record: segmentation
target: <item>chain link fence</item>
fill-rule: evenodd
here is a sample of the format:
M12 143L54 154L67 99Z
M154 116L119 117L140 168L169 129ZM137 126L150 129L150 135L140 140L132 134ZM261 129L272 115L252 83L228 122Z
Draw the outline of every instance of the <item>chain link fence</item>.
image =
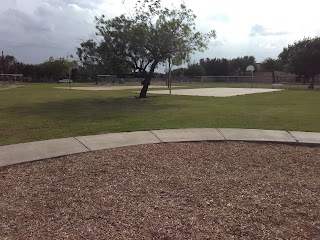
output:
M193 88L211 88L215 87L238 88L264 88L299 89L307 89L310 83L311 79L307 80L301 76L300 78L293 75L279 75L274 77L270 76L219 76L179 77L171 77L172 86L181 86ZM104 77L97 80L96 84L117 85L121 84L130 85L140 85L144 78L122 78L112 76L108 77ZM168 85L168 80L167 76L162 78L152 78L151 84L155 86L164 86ZM320 88L320 76L315 77L315 88Z

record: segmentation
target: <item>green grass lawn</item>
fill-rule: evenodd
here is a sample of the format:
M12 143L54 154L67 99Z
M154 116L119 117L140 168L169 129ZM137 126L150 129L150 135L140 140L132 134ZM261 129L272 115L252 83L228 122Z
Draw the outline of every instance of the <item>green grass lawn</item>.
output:
M18 88L0 91L0 145L67 137L116 132L172 128L212 127L231 128L252 128L286 130L315 131L320 133L320 113L319 109L320 91L287 90L279 92L255 94L223 98L157 95L152 95L147 99L139 99L134 97L138 95L131 90L121 91L83 91L56 89L57 84L27 84ZM66 86L69 84L62 84L58 86ZM89 84L80 84L77 86L83 86Z

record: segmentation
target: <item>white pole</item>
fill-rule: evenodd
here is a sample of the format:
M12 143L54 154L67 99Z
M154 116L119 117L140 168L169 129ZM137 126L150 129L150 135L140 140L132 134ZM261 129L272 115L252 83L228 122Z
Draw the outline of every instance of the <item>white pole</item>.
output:
M165 64L166 63L165 69L166 77L166 85L169 89L169 76L168 72L169 74L168 69L168 63L166 60Z
M71 72L72 68L70 68L69 71L69 89L71 89Z
M171 96L172 89L171 74L171 59L169 59L169 87L170 85L169 89L169 93Z
M253 79L253 71L251 71L252 73L251 83L251 87L252 89Z

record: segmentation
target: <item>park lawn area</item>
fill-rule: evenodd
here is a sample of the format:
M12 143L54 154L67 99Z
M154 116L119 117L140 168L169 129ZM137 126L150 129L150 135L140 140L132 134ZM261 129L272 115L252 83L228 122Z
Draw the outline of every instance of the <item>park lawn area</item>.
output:
M57 84L26 84L14 89L0 91L0 145L5 145L32 141L116 132L176 128L202 128L206 127L235 128L250 128L284 130L311 131L320 132L320 113L319 109L320 91L297 90L287 90L279 92L255 94L223 98L158 95L149 94L150 98L144 99L135 98L138 94L131 90L111 91L84 91L56 89Z

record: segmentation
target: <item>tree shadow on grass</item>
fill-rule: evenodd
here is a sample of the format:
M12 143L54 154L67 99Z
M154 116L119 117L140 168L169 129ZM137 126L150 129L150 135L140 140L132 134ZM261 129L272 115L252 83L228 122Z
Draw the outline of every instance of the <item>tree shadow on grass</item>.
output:
M121 118L128 117L138 114L144 115L150 113L160 112L164 110L179 108L178 104L169 104L161 102L161 100L154 96L147 99L141 99L133 97L127 98L97 99L92 98L67 100L51 102L26 104L22 104L18 106L5 108L4 111L12 117L19 119L32 116L47 119L61 121L65 120L72 121L83 121L87 120L98 121L113 119L121 120Z

